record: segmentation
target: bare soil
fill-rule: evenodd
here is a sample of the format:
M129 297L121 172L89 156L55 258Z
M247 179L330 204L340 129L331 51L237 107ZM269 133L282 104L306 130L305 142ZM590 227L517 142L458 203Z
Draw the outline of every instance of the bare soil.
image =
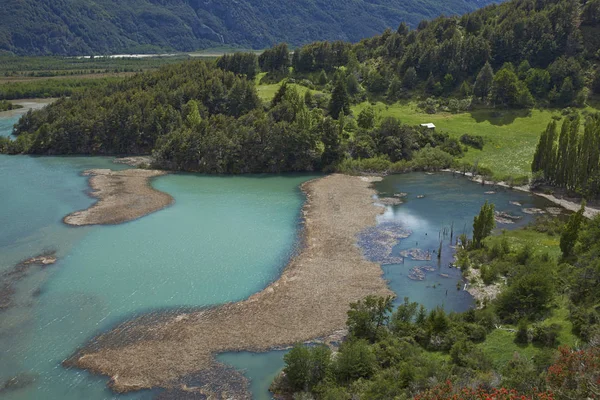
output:
M155 189L150 186L150 179L167 174L166 171L134 169L115 171L108 169L94 169L83 172L90 177L89 184L93 190L91 195L99 200L88 209L75 212L67 216L62 220L67 224L77 226L105 224L117 224L133 220L161 209L171 204L174 200L171 196Z

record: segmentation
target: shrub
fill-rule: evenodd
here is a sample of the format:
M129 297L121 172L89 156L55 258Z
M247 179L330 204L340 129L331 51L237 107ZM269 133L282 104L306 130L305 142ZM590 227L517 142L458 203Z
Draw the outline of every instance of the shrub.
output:
M478 135L463 134L460 138L460 142L468 146L482 150L484 145L484 140L482 136Z
M453 157L448 153L438 148L433 148L429 145L414 153L412 164L413 168L419 170L432 170L434 171L449 168L453 162Z
M534 325L533 330L532 343L542 346L547 347L554 347L557 343L558 332L560 331L561 327L557 324L553 324L549 326Z

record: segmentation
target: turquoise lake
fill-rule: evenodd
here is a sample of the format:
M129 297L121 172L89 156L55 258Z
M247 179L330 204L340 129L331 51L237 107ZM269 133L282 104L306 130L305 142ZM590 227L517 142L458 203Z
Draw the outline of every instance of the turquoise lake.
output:
M149 391L119 397L106 388L106 379L63 368L61 362L89 339L123 320L151 310L212 305L246 298L277 278L297 246L301 207L304 199L298 185L314 176L308 175L221 177L180 174L159 177L152 185L176 198L172 206L132 222L116 226L70 227L62 224L62 218L73 211L89 207L94 200L88 196L87 178L80 173L89 168L127 168L113 163L109 158L0 156L0 275L20 261L47 251L56 251L58 262L44 269L36 267L23 279L15 283L14 307L0 313L0 383L18 374L32 382L25 387L0 393L6 399L69 399L150 398L154 395ZM495 202L497 209L524 217L515 226L526 223L532 218L520 210L524 207L548 207L548 202L525 193L499 189L495 194L484 194L491 189L448 174L414 174L389 176L376 186L382 196L406 192L405 204L387 208L378 221L399 221L413 234L393 248L394 255L407 248L438 249L438 231L454 222L456 233L470 232L473 217L486 199ZM400 299L405 296L430 308L441 304L449 311L462 311L474 305L467 292L455 289L461 274L448 266L452 259L452 249L445 242L440 263L406 260L404 264L384 266L384 276ZM219 360L247 371L255 399L270 399L267 389L273 377L283 365L282 351L262 354L243 353L219 355ZM438 269L421 282L408 279L408 270L417 265L435 265ZM0 135L9 135L14 121L0 118ZM518 201L522 207L512 205L508 201Z

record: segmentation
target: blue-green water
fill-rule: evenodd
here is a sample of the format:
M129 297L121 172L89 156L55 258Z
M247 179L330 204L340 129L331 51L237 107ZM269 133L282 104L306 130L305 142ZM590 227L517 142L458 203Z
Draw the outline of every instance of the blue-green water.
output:
M13 127L20 117L20 115L14 115L16 116L6 117L0 117L0 136L5 136L3 137L10 136L12 133Z
M412 232L411 236L402 240L392 249L392 255L400 255L401 251L416 248L431 252L431 261L416 261L405 257L404 264L383 266L384 276L389 282L389 287L397 293L399 303L405 297L422 304L429 309L442 305L447 311L464 311L473 306L473 298L465 291L457 289L457 283L462 290L464 284L459 269L449 267L453 260L454 250L451 246L456 244L457 237L464 232L471 237L473 219L486 200L495 204L497 211L504 212L522 218L511 224L497 224L497 229L513 229L527 224L532 221L532 216L523 212L524 208L546 208L554 205L547 200L527 193L498 187L483 186L473 182L462 176L445 173L430 174L420 173L387 176L383 181L375 184L380 196L390 196L401 193L406 193L402 205L386 207L386 211L379 219L379 223L392 221L397 222ZM427 273L424 281L416 281L409 278L410 269L417 266L433 266L437 270ZM442 252L439 262L436 254L440 244L440 233L445 227L448 233L453 225L453 241L447 236L442 239ZM521 206L510 203L519 202Z
M210 177L184 174L161 177L154 182L155 187L172 195L176 204L161 211L123 225L74 228L62 224L61 217L75 210L88 207L93 201L86 195L87 181L79 173L88 168L117 167L106 158L44 158L0 156L0 183L3 188L0 204L0 219L3 228L0 233L0 270L7 270L20 260L48 250L56 250L59 260L55 265L41 270L36 267L28 277L17 284L16 306L0 314L0 382L20 373L27 373L35 382L25 388L3 393L7 399L101 399L115 396L105 388L106 379L88 376L85 372L64 370L59 363L94 335L137 313L168 307L199 306L240 300L260 290L279 275L294 249L303 198L298 186L311 176ZM148 396L143 393L125 397Z
M175 197L174 205L135 221L117 226L71 227L62 224L62 218L73 211L86 208L94 202L87 194L87 179L79 174L89 168L127 168L113 163L108 158L0 156L0 274L19 261L49 250L57 252L58 263L45 269L33 268L26 278L16 283L15 307L0 313L0 382L18 374L26 374L33 382L24 388L0 393L4 399L60 399L151 398L150 392L118 396L106 389L106 379L78 371L65 370L60 363L94 335L112 327L121 320L149 310L215 304L242 299L260 290L277 277L295 248L302 197L298 186L311 176L213 177L183 174L162 177L152 182L155 187ZM526 194L501 189L495 194L484 194L491 189L448 174L408 174L388 177L376 186L382 195L408 192L404 205L387 208L379 222L398 221L414 233L393 249L394 255L407 248L438 249L438 231L453 222L456 234L460 234L465 226L470 233L472 219L487 198L499 208L524 217L515 227L531 219L508 201L519 201L526 207L545 207L549 203ZM408 270L416 265L437 265L437 261L422 262L406 260L405 264L384 266L385 277L399 298L407 296L430 307L442 305L449 311L464 310L473 304L467 292L455 290L461 274L448 266L453 254L446 239L438 271L428 274L425 281L408 280ZM282 351L263 354L231 353L220 355L219 360L246 371L255 399L269 399L267 390L272 378L282 366ZM15 120L0 119L0 135L8 136Z

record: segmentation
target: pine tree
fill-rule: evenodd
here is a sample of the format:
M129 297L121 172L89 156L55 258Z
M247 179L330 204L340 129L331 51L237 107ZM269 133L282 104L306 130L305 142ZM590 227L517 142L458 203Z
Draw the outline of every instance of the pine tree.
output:
M284 81L277 92L272 100L271 105L271 107L273 107L280 103L284 98L287 91L287 81Z
M474 95L479 98L485 98L489 95L491 91L494 78L494 73L492 68L489 62L487 62L482 68L477 76L473 89Z
M329 106L329 112L333 119L337 119L342 111L346 115L350 114L349 98L344 80L340 76L337 80L334 88L332 94Z
M404 74L404 76L402 82L404 86L408 89L412 89L417 85L418 81L418 77L416 71L414 67L409 67Z

